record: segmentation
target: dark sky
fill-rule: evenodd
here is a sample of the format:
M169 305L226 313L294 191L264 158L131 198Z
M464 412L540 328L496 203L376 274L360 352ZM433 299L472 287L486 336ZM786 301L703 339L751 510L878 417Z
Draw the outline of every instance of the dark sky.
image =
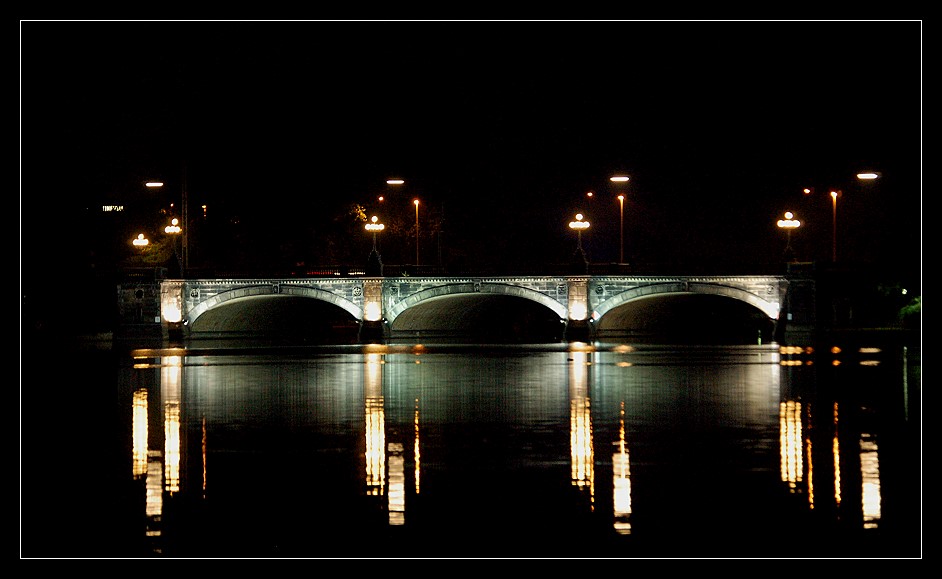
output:
M142 193L141 181L156 176L178 185L184 170L190 201L241 216L269 241L382 192L390 175L406 178L409 198L418 196L444 216L443 226L454 252L541 259L572 248L573 236L566 226L579 209L594 223L584 239L594 261L617 261L619 211L608 176L616 172L630 173L625 210L626 252L632 262L654 262L676 267L713 261L765 262L779 258L786 240L774 223L786 208L798 212L808 225L793 238L809 260L830 256L832 208L825 189L843 188L838 212L841 254L849 260L920 267L922 184L922 23L918 21L688 21L424 22L26 21L20 24L20 191L21 261L31 265L63 250L48 234L81 240L83 211L110 202L130 204ZM863 168L881 171L881 181L863 189L853 175ZM802 186L815 186L816 199L802 198Z

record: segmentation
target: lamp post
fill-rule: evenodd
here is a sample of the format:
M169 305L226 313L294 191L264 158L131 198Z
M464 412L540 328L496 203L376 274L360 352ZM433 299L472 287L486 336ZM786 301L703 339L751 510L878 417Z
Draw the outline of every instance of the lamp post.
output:
M787 241L785 250L786 258L789 258L791 251L790 241L791 235L791 231L801 226L800 220L796 219L793 213L787 210L784 214L784 219L780 219L776 222L778 227L786 230Z
M377 249L376 238L377 233L384 230L384 224L380 223L377 216L372 216L370 222L365 225L366 231L372 232L373 240L373 245L368 262L370 271L370 275L382 276L382 268L383 266L380 255Z
M181 277L185 277L184 273L188 268L188 250L189 246L188 237L188 227L185 229L181 227L176 233L182 232L183 241L182 254L182 260L179 255L177 256L181 266ZM181 213L182 223L187 224L189 219L188 212L188 196L186 184L186 169L184 165L183 172L183 180L181 194ZM164 182L157 180L150 180L145 183L146 188L162 189L164 186ZM175 255L177 252L175 245ZM205 205L203 207L205 212Z
M575 221L569 222L569 227L577 232L577 251L581 256L587 268L588 266L588 261L583 248L581 239L582 237L582 232L590 227L590 223L584 220L584 215L578 212L575 216Z
M829 194L832 200L832 263L836 263L837 259L837 199L841 192L837 190L832 190Z
M378 222L378 217L372 215L371 222L366 224L365 227L366 230L372 232L373 238L373 252L377 252L376 238L376 234L381 231L385 228L384 224Z
M177 260L181 277L183 277L184 265L177 249L177 238L183 229L181 227L177 218L173 218L170 225L165 227L165 233L169 234L173 236L173 246L174 256Z
M619 264L624 263L624 204L625 196L619 193L618 198L620 206L620 241Z
M420 265L419 264L419 206L420 202L417 197L413 202L415 206L415 218L416 240L416 266Z
M837 259L837 203L838 197L843 197L843 191L840 189L831 189L828 194L831 198L832 212L832 246L831 257L832 263L836 263ZM872 181L882 177L881 172L871 171L866 171L855 174L858 181ZM805 188L803 191L805 195L811 195L815 192L815 188Z
M617 198L619 200L620 210L620 240L619 263L624 263L624 205L625 195L621 192ZM629 177L624 175L617 175L610 177L610 181L614 183L624 183L629 181Z
M136 247L144 247L148 245L149 241L144 235L145 234L141 233L136 238L132 240L132 244Z

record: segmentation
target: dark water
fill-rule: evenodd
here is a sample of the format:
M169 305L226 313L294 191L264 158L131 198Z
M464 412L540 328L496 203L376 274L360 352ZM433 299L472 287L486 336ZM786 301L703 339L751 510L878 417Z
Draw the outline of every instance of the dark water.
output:
M315 346L286 349L153 349L74 352L45 347L27 357L21 370L21 459L20 550L22 558L433 558L456 557L585 558L922 558L921 365L919 348L860 342L837 353L805 345L669 346L607 343L484 346L415 344Z

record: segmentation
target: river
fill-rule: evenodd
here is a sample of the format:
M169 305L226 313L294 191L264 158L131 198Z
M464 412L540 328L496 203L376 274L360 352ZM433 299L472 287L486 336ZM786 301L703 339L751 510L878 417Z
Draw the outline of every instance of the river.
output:
M349 344L284 347L60 348L47 344L32 346L21 367L20 542L22 558L918 558L922 556L921 347L863 337L834 350L826 344L674 345L612 342L520 344Z

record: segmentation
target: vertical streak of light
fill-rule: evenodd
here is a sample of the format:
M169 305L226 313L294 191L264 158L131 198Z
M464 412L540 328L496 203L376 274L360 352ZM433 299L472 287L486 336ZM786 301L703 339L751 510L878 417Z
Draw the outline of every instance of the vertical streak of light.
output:
M162 513L163 469L160 451L149 451L148 468L147 472L146 485L145 514L150 518L158 521Z
M590 401L588 397L587 378L587 353L583 351L571 352L572 358L572 363L570 367L570 400L571 418L570 431L572 484L580 488L588 488L591 498L594 502L594 464Z
M384 398L382 394L382 381L380 361L380 354L368 353L365 358L366 370L364 374L365 406L365 443L366 447L365 454L365 479L368 495L380 496L384 493L385 481L385 435L384 412Z
M397 526L405 524L405 482L403 448L402 443L388 443L389 457L388 462L389 466L388 507L388 517L389 525Z
M414 469L415 491L417 496L420 492L420 474L421 472L420 463L421 465L420 454L419 401L418 397L415 401L414 422Z
M614 528L616 533L626 535L632 533L630 517L632 512L631 503L631 488L629 455L626 443L625 426L625 416L624 401L622 401L620 411L620 423L618 449L613 456L613 494Z
M841 499L841 484L840 461L840 449L838 431L839 412L837 401L833 406L833 424L834 430L832 446L834 477L834 490L835 504L840 507Z
M789 489L794 493L797 489L798 483L802 481L803 471L802 439L801 426L801 403L794 401L780 402L780 437L781 473L782 481L788 483Z
M860 458L862 482L862 501L863 527L867 529L878 528L881 517L882 505L878 445L870 433L862 433L860 441Z
M179 483L181 453L180 430L180 403L182 376L182 356L168 356L161 363L161 392L164 402L164 431L165 441L164 460L165 476L164 485L166 490L170 492L179 491Z
M787 482L789 477L787 466L788 462L787 453L788 444L787 435L787 416L786 401L781 401L780 405L779 424L780 428L779 432L780 452L780 478L783 482Z
M207 486L207 461L206 463L207 455L207 432L206 417L202 416L202 423L201 449L202 459L202 485L203 497L204 499Z
M814 510L814 496L813 473L813 452L812 436L809 435L806 439L806 453L807 475L806 479L807 483L809 509ZM810 431L812 422L812 408L811 404L806 404L807 422Z
M146 389L142 388L134 391L132 401L132 475L136 478L146 474L148 467L148 393Z

